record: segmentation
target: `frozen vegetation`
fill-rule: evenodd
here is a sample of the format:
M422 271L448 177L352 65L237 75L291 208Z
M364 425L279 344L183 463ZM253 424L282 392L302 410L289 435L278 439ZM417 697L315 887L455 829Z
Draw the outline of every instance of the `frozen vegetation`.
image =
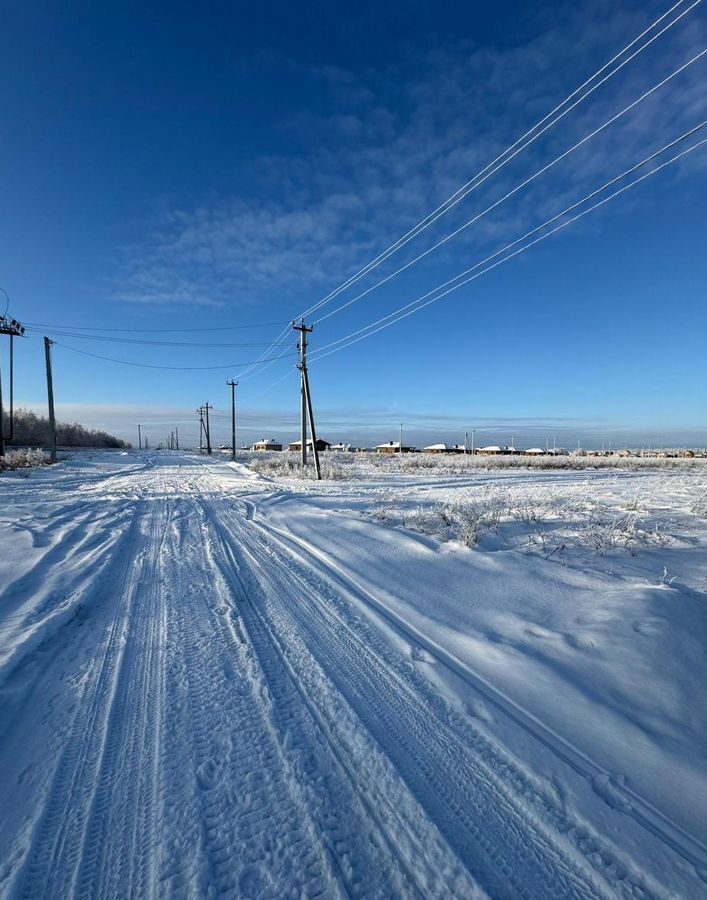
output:
M49 461L48 455L40 449L23 448L16 450L8 450L4 456L0 458L0 472L10 470L26 469L37 466L47 465Z
M593 460L590 468L549 470L506 459L325 456L325 482L299 477L296 454L247 455L237 463L185 453L76 453L55 466L0 476L0 771L0 897L430 897L634 898L703 897L707 879L705 657L707 565L707 471L702 460Z
M556 470L604 470L641 471L653 469L703 470L707 465L706 458L653 457L587 456L572 455L542 456L510 455L488 456L479 455L418 453L392 454L337 452L320 453L322 477L327 480L360 478L376 474L407 474L436 472L440 474L461 475L480 470L486 471L525 469L533 471ZM259 474L302 478L299 456L296 452L242 451L239 457Z

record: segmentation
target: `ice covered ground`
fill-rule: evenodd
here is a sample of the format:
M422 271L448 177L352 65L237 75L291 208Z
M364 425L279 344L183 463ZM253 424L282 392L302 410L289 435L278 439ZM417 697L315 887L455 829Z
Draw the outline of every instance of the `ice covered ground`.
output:
M81 454L55 468L0 476L0 896L5 897L451 897L701 897L707 880L704 686L707 582L707 473L698 467L634 471L414 473L365 472L350 481L320 483L258 476L244 466L186 453Z

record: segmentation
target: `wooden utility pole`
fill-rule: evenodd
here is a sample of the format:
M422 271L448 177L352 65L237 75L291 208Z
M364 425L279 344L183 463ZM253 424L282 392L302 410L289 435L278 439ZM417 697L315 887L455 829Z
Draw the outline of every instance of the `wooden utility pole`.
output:
M142 448L141 426L139 423L137 427L138 429L139 449L140 451Z
M200 417L199 443L200 452L203 451L203 435L204 431L203 412L203 408L201 407L196 410Z
M52 342L48 337L44 337L48 402L49 430L51 462L56 464L57 458L57 441L54 402L51 351Z
M179 439L178 428L179 427L175 426L175 432L176 450L179 450Z
M2 396L2 386L1 371L0 373L0 458L5 456L4 426L4 416Z
M10 399L9 426L9 439L11 442L14 438L14 337L15 335L11 333L9 338L10 342L10 391L9 389Z
M321 481L321 471L318 451L315 425L308 374L307 359L308 334L312 332L314 326L305 326L303 318L297 326L293 321L293 329L300 332L301 337L299 342L300 360L298 367L301 373L301 464L303 475L307 462L307 418L309 421L313 454L317 479Z
M399 451L402 456L403 448L403 425L404 424L400 423L400 444Z
M14 337L23 337L26 329L16 320L7 314L7 309L4 314L0 315L0 334L7 334L10 339L10 402L9 425L9 439L13 440L14 434ZM2 383L0 377L0 457L5 456L4 417L2 395ZM9 308L9 297L4 289L0 288L7 298L7 305Z
M231 409L232 453L232 460L235 461L236 457L236 388L239 382L232 380L226 381L227 385L231 387Z
M204 407L205 415L205 425L207 448L207 454L210 455L212 454L212 450L210 436L209 411L213 407L207 402Z
M315 425L312 406L308 375L306 367L304 370L304 382L310 428L312 438L313 454L317 479L321 481L321 472Z
M303 473L307 463L307 388L306 384L307 358L307 346L308 342L307 335L312 332L313 326L306 327L303 318L298 325L293 322L292 328L300 333L299 347L300 355L300 362L298 366L301 374L301 466Z

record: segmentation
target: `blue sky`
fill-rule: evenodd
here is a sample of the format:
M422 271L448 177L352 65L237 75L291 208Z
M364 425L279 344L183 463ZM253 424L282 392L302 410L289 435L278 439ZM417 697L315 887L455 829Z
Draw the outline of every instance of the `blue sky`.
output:
M138 4L38 3L6 9L0 66L3 118L0 241L0 281L17 319L38 324L131 329L102 336L162 341L260 345L197 348L89 340L57 335L54 359L60 415L110 428L131 439L138 420L158 439L172 423L195 435L191 410L208 399L216 405L218 427L227 427L225 378L236 377L279 335L283 325L246 329L232 326L286 322L328 294L441 203L665 11L670 3L470 3ZM557 432L563 442L705 443L705 288L707 281L705 178L707 151L704 147L594 213L424 310L356 344L317 360L315 350L382 317L519 237L707 117L705 56L609 127L424 260L314 328L311 379L326 436L364 441L389 439L403 420L413 440L460 439L463 430L477 428L482 439L536 443ZM707 12L701 3L536 142L382 266L319 311L328 312L398 268L503 196L707 46ZM244 437L295 434L298 397L293 338L275 352L293 355L247 373L238 389ZM16 348L16 398L39 409L44 397L42 326ZM67 348L157 366L225 366L206 372L127 367L76 353ZM214 329L168 334L165 329Z

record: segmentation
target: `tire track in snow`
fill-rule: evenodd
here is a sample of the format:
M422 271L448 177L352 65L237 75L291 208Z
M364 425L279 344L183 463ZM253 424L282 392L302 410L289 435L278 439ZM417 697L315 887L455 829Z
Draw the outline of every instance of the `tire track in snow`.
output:
M299 538L255 518L255 504L251 501L245 500L248 518L260 531L301 565L304 571L311 571L324 578L327 583L355 598L382 618L406 639L421 646L440 663L462 679L502 713L547 747L579 774L589 779L601 778L609 781L609 775L592 760L539 721L529 715L504 694L381 602L326 558L323 553ZM628 787L615 785L612 789L626 813L700 871L707 865L707 851L704 845L677 825ZM602 838L596 834L590 841L602 843ZM617 862L617 868L623 868L623 863ZM607 847L603 852L611 854Z
M117 676L125 645L125 631L129 613L128 604L136 577L134 560L125 558L123 576L115 600L115 609L102 655L95 658L85 680L85 690L77 707L77 712L58 764L35 832L30 843L16 895L24 900L49 899L71 896L81 843L86 825L88 810L107 720L113 700ZM128 538L136 537L143 509L140 504L136 509Z
M155 816L153 775L157 741L156 726L159 722L159 710L154 700L163 662L159 655L157 626L163 601L160 592L160 578L164 548L170 521L170 505L150 503L148 531L144 540L144 560L141 573L133 585L134 596L130 602L130 621L103 744L99 770L94 784L90 816L86 825L74 896L89 898L128 896L146 896L150 869L149 849Z
M337 701L332 720L326 723L290 666L277 637L259 611L260 592L216 515L210 524L215 537L214 564L222 569L224 584L230 584L237 617L234 626L253 647L271 699L273 725L290 755L296 755L295 775L304 801L316 823L320 842L325 846L348 896L444 898L449 897L476 897L482 894L435 829L431 827L386 760L375 760L375 747L364 746L366 738L357 719ZM360 753L353 761L343 745L354 740ZM342 733L348 729L355 733L342 740ZM234 577L238 588L234 596Z
M189 757L191 776L196 782L195 798L201 821L199 838L201 861L197 868L182 865L172 856L163 873L167 895L220 895L238 897L334 897L340 894L313 832L306 810L299 806L282 759L281 749L267 725L264 687L253 665L247 644L238 641L230 626L228 605L214 588L214 574L204 548L203 514L198 503L186 502L176 524L184 532L177 540L186 553L178 562L185 565L182 576L190 578L190 592L171 607L174 647L179 647L184 659L173 673L173 681L187 698L180 715L188 717L190 741L182 761ZM165 783L166 794L172 785Z
M518 795L506 762L498 768L494 759L478 753L478 742L470 747L427 702L426 696L410 686L370 642L370 631L362 641L358 624L349 625L341 615L332 591L305 568L289 566L283 573L279 553L252 536L237 515L230 514L231 529L252 556L252 565L269 601L267 609L288 644L296 642L297 635L305 635L306 644L394 762L421 803L482 885L495 895L578 897L613 896L615 892L631 894L635 887L650 896L646 883L634 884L621 864L605 866L590 839L584 847L576 846L548 822L541 803L538 811ZM600 866L595 870L589 859L598 854ZM300 658L298 667L301 675L306 662Z

